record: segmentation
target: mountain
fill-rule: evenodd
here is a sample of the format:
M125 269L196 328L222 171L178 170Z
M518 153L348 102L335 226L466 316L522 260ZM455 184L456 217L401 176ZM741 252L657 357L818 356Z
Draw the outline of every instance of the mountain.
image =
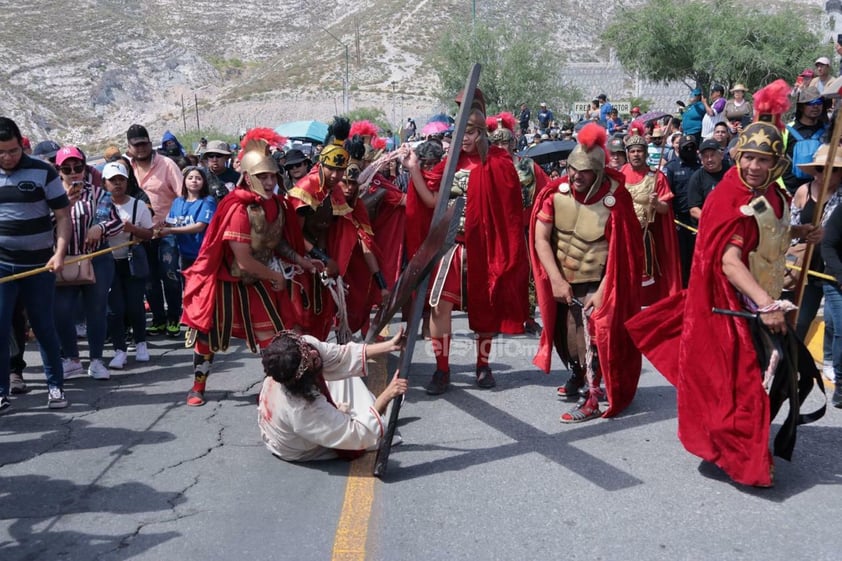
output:
M198 127L230 133L257 125L272 126L283 121L314 118L326 120L343 110L343 85L347 67L351 107L379 107L392 122L403 122L406 116L424 116L445 108L435 97L437 82L428 57L449 22L479 19L526 27L558 45L572 63L590 63L608 60L608 53L596 39L621 4L640 5L642 0L593 2L581 0L505 0L489 1L420 0L410 3L396 0L312 0L219 2L206 0L152 0L134 3L117 0L37 0L5 4L0 16L4 35L0 63L5 70L0 76L0 113L14 118L29 137L92 145L115 139L122 141L125 129L133 122L146 124L154 136L170 128L175 134ZM819 0L797 0L765 3L769 6L798 4L824 11L825 3Z

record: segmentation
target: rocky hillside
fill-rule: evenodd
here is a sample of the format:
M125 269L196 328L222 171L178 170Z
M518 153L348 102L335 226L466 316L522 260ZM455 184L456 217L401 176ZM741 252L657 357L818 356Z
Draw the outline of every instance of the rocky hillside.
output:
M6 4L0 14L4 35L0 61L4 71L0 76L0 113L15 118L33 139L53 138L63 142L94 143L120 137L131 122L146 123L154 136L169 127L175 132L196 129L196 112L202 127L233 132L256 125L272 125L291 119L327 118L343 109L342 89L347 45L352 107L379 107L394 121L437 111L435 78L426 60L448 21L471 21L473 4L477 18L530 27L564 48L570 61L592 62L606 59L608 55L595 39L623 0L609 0L599 5L581 0L506 0L488 1L422 0L407 2L396 0L240 0L235 2L163 0L130 3L123 0L44 0ZM824 9L822 0L795 0L788 2Z

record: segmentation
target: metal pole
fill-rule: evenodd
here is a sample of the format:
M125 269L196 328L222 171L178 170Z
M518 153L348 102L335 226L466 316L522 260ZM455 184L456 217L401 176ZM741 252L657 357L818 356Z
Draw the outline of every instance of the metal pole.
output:
M345 44L345 69L344 92L344 109L346 116L349 112L349 47Z
M346 44L326 28L322 28L325 32L335 39L338 43L344 47L345 51L345 77L343 87L343 96L344 110L346 114L349 113L349 46Z
M184 96L185 95L181 94L181 108L183 124L183 131L186 135L187 131L186 118L185 105Z
M198 103L197 94L194 93L194 102L196 118L197 127L197 131L201 131L199 116Z

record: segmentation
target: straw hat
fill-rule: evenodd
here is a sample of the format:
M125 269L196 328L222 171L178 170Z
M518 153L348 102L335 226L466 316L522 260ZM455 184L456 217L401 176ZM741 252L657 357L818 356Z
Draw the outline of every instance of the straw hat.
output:
M818 148L813 157L813 161L805 164L797 164L800 169L806 173L815 176L818 172L817 168L826 166L828 161L829 145L827 144L823 144ZM837 149L832 166L834 168L842 168L842 149Z
M738 91L747 92L746 87L742 84L739 83L730 89L731 94L732 93Z

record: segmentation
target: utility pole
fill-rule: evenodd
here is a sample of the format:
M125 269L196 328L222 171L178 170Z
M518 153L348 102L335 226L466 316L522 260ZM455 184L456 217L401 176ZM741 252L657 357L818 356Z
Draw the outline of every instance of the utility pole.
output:
M400 124L396 120L396 89L397 81L391 81L392 91L392 120L393 126L397 126Z
M349 46L346 44L331 32L325 28L322 29L344 47L345 53L345 74L343 86L343 101L345 114L350 113L349 102Z

